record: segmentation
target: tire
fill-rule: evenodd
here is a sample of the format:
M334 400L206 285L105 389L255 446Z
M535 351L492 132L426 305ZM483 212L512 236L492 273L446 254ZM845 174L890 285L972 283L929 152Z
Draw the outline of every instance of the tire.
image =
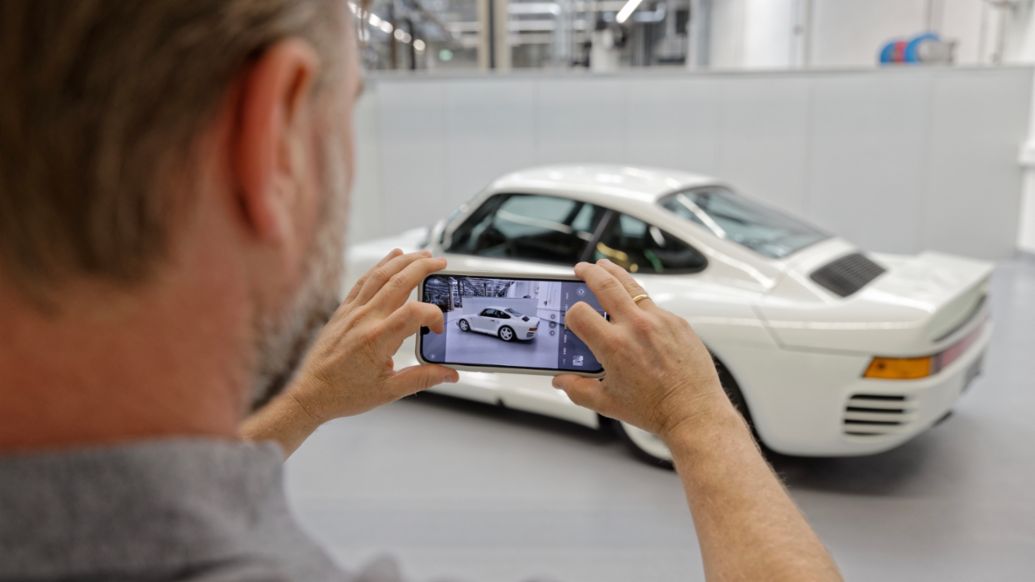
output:
M508 326L502 326L498 331L498 335L500 339L507 342L511 342L515 340L516 334L512 328Z
M632 425L619 421L614 423L619 434L629 447L635 457L652 465L662 467L673 468L671 453L661 439L650 433ZM750 411L741 391L732 375L722 362L716 359L714 361L721 384L727 396L733 405L744 418L763 452L767 450L755 431Z
M746 401L738 385L732 375L723 363L717 359L714 359L715 366L722 386L727 396L733 405L745 420L759 444L762 444L757 435L750 410Z
M458 322L458 326L461 331L465 332L469 332L470 330L470 325L467 320L461 318Z

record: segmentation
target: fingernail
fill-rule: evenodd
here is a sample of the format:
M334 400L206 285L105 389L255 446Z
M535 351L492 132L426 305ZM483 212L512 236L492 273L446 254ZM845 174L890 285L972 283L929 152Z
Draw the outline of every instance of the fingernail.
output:
M613 264L612 261L611 261L607 259L600 259L598 262L598 264Z

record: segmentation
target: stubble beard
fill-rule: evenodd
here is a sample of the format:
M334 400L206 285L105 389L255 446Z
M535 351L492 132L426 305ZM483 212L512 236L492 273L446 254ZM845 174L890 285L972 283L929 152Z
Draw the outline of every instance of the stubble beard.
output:
M330 318L340 303L342 282L344 271L344 247L346 227L348 181L343 163L345 149L338 136L330 136L325 141L320 161L326 193L324 206L321 210L321 218L303 274L303 283L287 308L278 314L259 313L254 322L255 344L254 380L250 406L253 411L261 407L283 391L290 382L319 331Z

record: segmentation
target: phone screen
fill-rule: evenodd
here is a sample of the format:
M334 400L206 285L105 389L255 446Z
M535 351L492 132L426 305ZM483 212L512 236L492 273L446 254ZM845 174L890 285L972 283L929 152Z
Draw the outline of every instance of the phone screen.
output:
M503 278L448 274L439 274L427 277L422 286L422 301L436 305L444 312L445 330L441 335L424 329L420 339L420 353L426 361L443 364L568 371L596 374L602 372L602 367L585 343L564 326L566 311L577 302L585 302L606 317L596 297L582 281L557 279L510 277Z

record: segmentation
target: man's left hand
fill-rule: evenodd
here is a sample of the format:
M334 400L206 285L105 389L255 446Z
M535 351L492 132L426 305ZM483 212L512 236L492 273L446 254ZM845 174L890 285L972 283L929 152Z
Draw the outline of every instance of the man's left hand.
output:
M456 382L459 376L455 370L437 365L418 365L396 370L392 358L404 340L425 326L440 334L444 329L444 316L436 305L408 300L412 292L425 277L446 267L446 259L434 258L426 251L403 254L398 250L393 250L360 279L323 329L301 367L297 377L285 395L294 399L319 424L336 418L359 414L444 382Z

